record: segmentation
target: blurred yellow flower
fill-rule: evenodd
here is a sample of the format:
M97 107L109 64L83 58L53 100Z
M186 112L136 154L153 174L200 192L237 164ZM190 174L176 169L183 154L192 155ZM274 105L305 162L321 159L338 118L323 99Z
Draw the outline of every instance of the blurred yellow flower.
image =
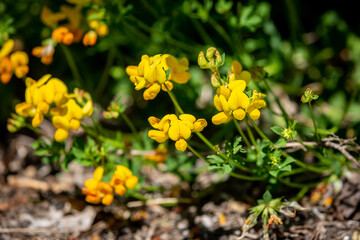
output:
M65 45L69 45L73 42L74 38L74 37L73 33L70 32L68 28L62 26L57 28L52 32L52 39L59 43L64 43Z
M126 188L130 189L134 189L138 182L138 178L132 174L131 170L124 166L120 165L118 165L110 181L110 185L115 188L115 193L121 196L125 194L126 190Z
M49 44L45 46L40 46L33 48L32 53L32 55L36 57L41 58L41 62L46 65L48 65L52 63L53 59L53 55L55 50L54 51L54 46L51 44Z
M251 73L247 71L243 71L242 65L239 62L235 60L232 64L231 67L231 72L233 73L236 80L243 80L247 83L245 84L249 84L249 83L251 79Z
M82 189L82 193L86 195L86 201L95 204L102 202L102 204L107 205L111 204L113 200L113 189L110 184L101 181L103 175L104 169L103 167L97 167L93 175L93 179L88 179L90 180L85 181L85 188Z
M40 17L41 21L46 25L50 27L56 27L56 26L58 22L66 19L66 14L65 14L62 12L57 13L53 13L48 7L44 6L42 9Z
M17 51L12 53L14 46L14 40L9 39L11 40L9 40L5 42L0 50L0 80L5 84L9 82L14 72L17 78L21 78L23 77L28 73L29 69L28 64L29 60L28 56L25 52L21 51Z
M88 32L84 35L83 40L84 47L85 46L92 46L96 44L97 39L97 35L95 31L92 30Z
M155 149L154 153L149 154L145 155L144 154L145 159L156 162L157 163L162 163L166 161L168 155L167 154L167 149L165 145L163 144L159 144L157 148Z

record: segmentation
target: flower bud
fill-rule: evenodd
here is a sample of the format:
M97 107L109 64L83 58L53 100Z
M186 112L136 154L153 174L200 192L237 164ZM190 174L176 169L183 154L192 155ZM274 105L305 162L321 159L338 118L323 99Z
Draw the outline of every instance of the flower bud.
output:
M212 73L211 78L211 83L214 88L216 88L220 87L221 84L220 83L215 74L216 73Z
M217 68L221 67L223 63L222 60L221 54L217 51L215 53L216 60L216 64Z
M257 68L253 67L250 68L251 72L251 76L256 82L260 82L262 80L266 77L266 72L265 72L263 67L261 66L257 66L255 67Z
M206 54L206 58L210 61L212 58L213 60L214 54L217 50L217 49L213 47L209 47L211 48L208 48Z
M199 64L200 68L205 69L209 69L209 64L206 59L204 54L205 53L201 51L198 56L198 66Z
M304 92L304 94L301 98L302 103L308 103L312 101L313 100L319 99L318 98L319 96L313 93L315 92L311 91L313 90L309 88Z
M217 70L217 65L216 67L215 60L213 59L211 59L209 63L210 69L213 73L214 72Z

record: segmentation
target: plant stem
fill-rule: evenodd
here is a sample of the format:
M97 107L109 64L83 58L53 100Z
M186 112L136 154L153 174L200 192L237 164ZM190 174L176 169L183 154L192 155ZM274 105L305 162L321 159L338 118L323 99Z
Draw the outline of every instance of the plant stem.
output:
M246 144L249 149L251 149L251 147L250 143L248 139L244 133L239 125L238 121L234 118L233 117L233 121L238 131L242 137L242 138Z
M213 46L215 46L215 44L212 40L211 38L202 25L197 19L191 18L190 19L194 26L199 33L199 34L203 40L205 44Z
M180 114L184 114L184 112L180 106L177 100L176 99L175 95L169 90L166 84L164 84L164 85L167 90L167 92L173 103L176 109Z
M316 136L317 141L319 142L320 140L317 129L317 127L313 113L311 102L309 100L309 107L313 123Z
M254 176L248 176L232 172L230 172L229 175L233 177L245 180L252 181L261 181L266 179L266 177Z
M318 185L318 182L305 184L299 183L294 183L284 179L282 177L278 176L277 179L284 184L290 186L290 187L299 188L309 188L314 187Z
M245 119L246 128L251 141L254 146L259 153L259 150L256 142L252 132L247 121L247 119Z
M271 143L273 144L268 137L264 134L256 124L253 119L251 119L250 117L248 118L250 122L259 135L265 140L270 141L270 144Z
M138 132L136 128L129 118L122 112L120 112L120 115L128 126L134 135L135 134L137 136L138 136Z
M237 167L245 171L251 172L251 170L239 164L232 159L227 157L224 153L220 152L208 139L199 132L195 132L195 133L209 148L215 152L222 158L226 161L229 161ZM179 113L184 114L184 112L181 108L179 104L176 99L175 95L172 92L171 93L165 83L165 86L170 97L175 107L178 111Z
M323 173L329 170L327 169L323 169L319 168L309 165L306 164L297 159L296 159L285 152L283 151L281 151L283 156L288 157L290 157L294 159L295 161L294 163L303 168L313 172L319 173ZM250 121L253 126L260 136L265 140L269 141L272 146L274 146L274 143L268 138L265 135L261 130L250 117L249 119Z
M62 44L60 44L61 47L63 51L68 64L75 80L77 83L79 87L85 87L82 85L83 83L82 79L75 62L71 53L67 47Z
M100 98L103 92L107 85L109 77L109 73L110 69L113 64L115 57L116 53L116 49L113 45L109 50L108 52L108 56L106 62L105 68L101 77L100 81L94 94L97 97L95 98Z
M199 158L203 160L208 164L210 164L210 161L208 160L197 152L197 151L188 144L188 147L191 152L195 154L193 155L195 155Z
M286 122L287 126L289 126L289 122L290 120L288 115L286 111L282 105L280 101L275 95L270 87L266 78L263 79L267 89L273 96L276 102L283 114L283 116Z

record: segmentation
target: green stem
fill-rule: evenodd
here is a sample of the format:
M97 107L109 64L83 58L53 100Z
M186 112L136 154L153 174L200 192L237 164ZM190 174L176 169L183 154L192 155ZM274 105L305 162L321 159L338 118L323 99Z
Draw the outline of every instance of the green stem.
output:
M197 151L188 144L188 147L191 152L199 158L203 160L208 164L210 164L210 161L208 160L197 152Z
M261 181L266 179L266 175L265 178L263 175L262 177L258 176L248 176L232 172L230 172L229 175L233 177L245 180L252 181Z
M233 46L231 38L222 26L215 21L210 15L208 18L208 20L209 24L220 34L229 46L229 47L234 48L234 44Z
M202 25L197 19L191 18L190 18L197 31L199 32L199 34L203 40L205 44L213 46L215 46L215 44L212 40L211 38Z
M290 157L294 159L295 161L294 163L303 168L313 172L319 173L323 173L329 170L327 169L323 169L319 168L309 165L308 165L304 163L299 160L298 160L286 153L287 152L282 151L282 155L286 157ZM258 133L263 139L268 141L270 142L273 147L274 145L274 143L268 138L265 135L261 130L255 123L251 118L248 118L255 129Z
M131 192L133 191L127 193L130 195L130 196L139 200L146 201L150 199L137 192Z
M320 140L317 129L317 127L313 113L311 102L309 100L309 107L313 123L316 136L317 141L319 142Z
M252 120L249 116L248 118L249 120L252 125L259 135L265 140L270 141L270 144L271 143L273 144L267 136L266 136L256 124L253 119Z
M167 90L167 92L173 103L175 107L180 114L184 114L184 112L180 106L177 100L176 99L175 95L170 91L166 84L164 84L164 85Z
M108 56L106 62L105 68L101 77L100 81L94 94L97 97L95 98L100 98L107 85L108 82L110 69L113 64L115 57L116 53L116 49L114 46L109 49Z
M120 112L120 115L125 122L128 126L132 132L134 134L136 135L134 136L138 136L138 132L136 128L129 118L122 112Z
M232 163L237 167L245 171L246 171L250 172L251 170L239 164L232 159L227 157L225 154L217 150L215 146L204 136L199 132L195 132L195 133L209 148L215 152L222 158L226 161L230 161ZM174 95L168 88L165 83L165 86L170 97L176 109L182 114L184 114L184 112L181 108L177 101L175 96Z
M257 152L259 152L259 150L256 142L252 132L247 121L247 119L245 119L246 128L251 141L255 148L256 148Z
M298 188L309 188L317 186L319 182L305 184L299 183L294 183L284 179L282 177L278 176L277 179L284 184L291 187Z
M71 53L67 47L65 45L61 44L60 45L63 51L68 64L75 80L77 83L79 87L83 87L83 83L82 79L75 62Z
M280 101L275 95L270 87L266 78L264 78L264 82L268 91L271 93L280 109L282 111L284 119L285 119L287 126L289 126L289 123L290 119L286 111L282 105Z
M233 117L233 121L238 131L242 137L242 138L245 142L248 148L251 149L251 147L250 143L248 139L244 133L239 125L238 121L234 118Z

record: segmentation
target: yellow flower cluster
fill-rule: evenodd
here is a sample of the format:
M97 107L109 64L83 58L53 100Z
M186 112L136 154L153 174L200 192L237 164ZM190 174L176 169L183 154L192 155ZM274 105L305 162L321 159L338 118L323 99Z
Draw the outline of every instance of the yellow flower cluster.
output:
M92 19L90 20L86 20L87 24L83 23L84 22L82 14L83 5L91 1L85 1L69 0L68 2L76 6L62 5L60 7L60 11L55 13L45 6L43 8L40 17L42 22L50 28L54 29L50 38L43 41L43 45L35 47L32 52L33 55L41 59L42 63L47 65L52 63L55 47L57 43L62 43L66 45L70 45L74 42L82 41L85 46L90 46L95 45L98 36L107 36L109 31L107 24L105 24L105 12L103 11L91 9L87 11L87 15L86 19ZM88 32L84 34L85 30Z
M21 51L16 51L12 53L11 52L13 51L14 47L14 40L9 39L11 40L9 40L5 42L0 50L0 79L3 84L5 84L9 82L14 72L17 78L21 78L25 76L28 72L29 70L28 64L29 60L28 56L25 52Z
M188 114L182 114L178 117L174 114L169 114L160 119L153 117L149 117L148 121L154 129L158 130L149 130L148 135L151 138L160 143L164 142L169 138L175 142L175 148L181 151L186 151L188 145L186 140L190 138L192 132L201 132L207 125L206 119L200 119L196 120L195 116Z
M130 80L134 83L136 90L140 90L146 88L143 94L144 100L151 100L155 98L162 88L163 91L171 91L173 87L173 83L171 81L181 84L185 83L191 78L191 74L186 71L189 69L189 63L187 58L183 58L179 61L174 57L168 54L160 54L150 57L147 55L143 55L140 62L138 66L128 66L126 69L127 74L130 76ZM167 76L166 71L170 69L171 69L168 79Z
M241 64L236 61L231 65L232 73L230 73L228 79L228 83L217 88L216 94L214 98L214 104L216 108L220 112L212 117L213 124L217 125L228 122L234 118L240 120L244 119L247 113L254 121L260 117L260 113L259 109L266 106L266 102L262 99L266 97L266 94L258 93L255 89L253 92L252 97L249 98L244 92L247 84L250 81L251 77L250 73L242 70Z
M93 108L91 99L87 99L88 101L81 108L75 100L77 98L76 94L69 94L66 86L60 79L52 78L50 74L47 74L37 81L30 78L26 78L25 102L16 105L15 109L17 114L24 117L32 117L32 125L35 127L39 126L42 122L45 114L50 113L54 127L57 129L55 133L55 140L59 142L64 140L68 137L70 128L76 130L80 128L80 120L85 117L92 115Z
M86 195L86 201L95 204L102 202L102 204L107 205L111 204L113 200L114 196L114 189L115 193L121 196L125 194L126 189L134 189L138 182L138 178L132 174L131 170L124 166L118 165L109 183L101 181L103 175L104 169L103 167L97 167L93 175L93 179L85 181L85 188L82 189L82 193Z

